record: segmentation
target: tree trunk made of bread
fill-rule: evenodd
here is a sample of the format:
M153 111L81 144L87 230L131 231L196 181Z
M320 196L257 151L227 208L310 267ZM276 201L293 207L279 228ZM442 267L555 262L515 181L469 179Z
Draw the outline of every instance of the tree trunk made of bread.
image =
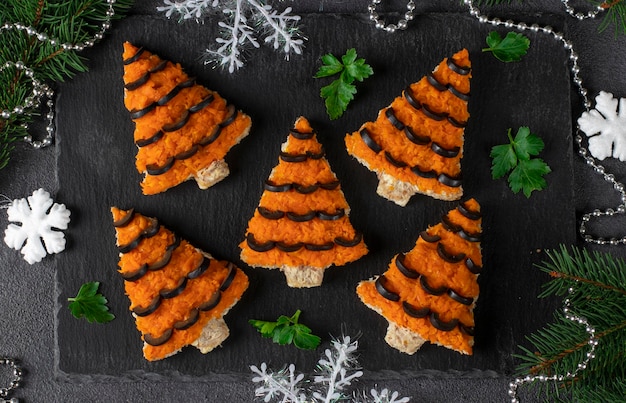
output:
M223 317L239 299L248 286L248 277L231 263L217 260L193 246L164 227L156 219L146 217L132 210L126 211L113 207L112 212L120 256L119 271L124 281L125 291L130 300L130 310L135 318L136 324L144 342L143 352L146 359L150 361L159 360L175 354L186 345L193 345L205 354L218 346L228 337L229 331Z
M145 195L160 193L193 177L201 189L206 189L223 179L230 173L224 158L228 151L250 132L251 119L228 103L217 93L198 84L183 71L180 65L162 59L158 56L126 42L123 54L124 76L124 102L135 124L134 141L138 149L136 157L136 169L143 174L142 190Z
M481 219L480 206L476 200L470 198L442 218L442 222L421 233L414 248L406 254L399 254L394 257L385 273L375 278L359 283L356 293L366 305L386 318L389 324L385 339L389 345L405 353L413 354L427 341L471 356L474 340L474 307L479 294L477 278L482 268L482 256L480 244L481 232Z
M379 182L377 193L401 206L405 206L414 194L419 193L443 200L459 200L463 195L460 162L463 155L464 132L469 116L467 105L470 94L471 65L468 51L463 49L451 57L443 60L433 71L407 87L390 105L379 112L376 121L363 124L359 130L346 136L345 141L348 153L369 169L376 172Z
M245 240L241 244L241 259L251 266L272 269L278 268L284 271L289 287L312 287L322 285L324 270L332 265L340 266L364 256L368 251L361 234L354 229L349 220L350 210L338 180L325 157L324 150L306 118L299 117L281 149L278 165L274 168L265 184L259 205L249 222Z

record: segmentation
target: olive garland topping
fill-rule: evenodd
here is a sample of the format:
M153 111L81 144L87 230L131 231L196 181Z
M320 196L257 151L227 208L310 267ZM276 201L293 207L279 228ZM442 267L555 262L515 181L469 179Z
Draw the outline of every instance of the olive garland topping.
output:
M439 288L434 288L429 285L427 279L427 277L421 274L420 279L420 284L423 289L429 294L436 296L438 296L442 295L448 291L448 288L444 286L440 286Z
M395 260L395 264L399 271L406 277L412 279L417 279L420 277L420 273L412 269L407 267L404 262L405 256L404 254L398 254Z
M199 310L204 312L209 311L217 306L221 300L221 292L217 289L212 295L210 299L202 304L198 307Z
M455 61L451 58L449 58L447 62L447 65L449 69L460 75L468 75L471 71L471 67L465 67L460 65Z
M175 161L174 157L169 157L166 161L162 166L159 166L155 164L147 164L146 166L146 170L147 174L152 175L154 176L163 174L171 169Z
M140 118L144 116L153 110L158 106L163 106L177 95L182 89L192 87L195 83L195 79L193 78L181 83L180 83L173 87L168 93L158 100L149 104L145 107L141 109L136 110L134 109L130 111L130 115L131 119L135 120Z
M441 92L446 91L450 91L453 95L466 102L470 99L470 93L463 93L456 88L450 84L444 84L438 81L432 74L428 74L427 77L428 82L436 89Z
M427 233L429 232L423 231L418 235L423 239L423 240L429 243L432 243L437 242L441 240L441 237L437 235L431 235Z
M457 210L465 217L471 220L475 221L481 218L482 216L481 212L479 211L473 211L467 208L467 207L464 202L457 206Z
M460 147L456 146L450 149L445 148L434 141L431 145L431 149L436 153L441 156L447 158L452 158L457 157L460 151Z
M202 259L196 268L187 274L188 279L194 279L198 277L204 273L208 268L210 265L211 259L205 256L204 255Z
M415 98L411 88L409 87L411 86L407 86L403 93L404 97L409 104L410 105L416 110L420 110L422 107L421 103Z
M469 242L480 242L481 238L481 234L479 233L475 234L469 233L462 229L459 233L458 233L460 237L468 241Z
M464 305L470 305L473 303L474 299L470 297L465 297L459 294L450 288L447 292L450 297L454 300Z
M456 233L463 239L467 240L469 242L480 242L481 238L481 233L470 233L465 230L462 226L452 223L447 215L442 216L442 226L447 230L451 232Z
M121 274L123 279L126 281L133 282L138 280L144 276L147 272L148 268L148 264L143 264L135 271Z
M416 134L409 126L405 126L404 131L405 136L412 142L418 145L426 145L430 143L432 139L428 136L424 135L424 136Z
M476 265L471 258L467 258L465 262L465 264L469 271L474 274L479 274L482 270L482 266Z
M405 126L396 116L394 111L392 107L390 107L386 109L385 114L390 123L397 129L399 130L403 130Z
M260 215L264 218L271 220L277 220L282 218L285 216L285 212L284 212L280 210L271 210L264 207L259 206L257 209Z
M286 217L290 220L296 222L303 222L310 221L315 218L318 214L314 211L312 211L306 214L297 214L292 212L288 212L286 213Z
M389 163L398 168L403 168L407 167L407 164L394 158L388 151L385 151L385 157Z
M124 254L129 252L138 246L141 241L145 238L149 238L157 234L160 230L160 226L157 219L150 219L151 225L147 228L138 234L136 238L127 244L125 245L117 246L120 253Z
M183 292L186 287L188 279L187 277L182 277L179 281L177 285L172 289L164 289L159 292L159 295L164 299L170 299L175 297L179 295Z
M321 188L327 190L336 190L339 186L339 181L334 181L327 183L320 183L308 186L303 185L295 183L277 184L267 179L264 183L264 189L271 192L284 192L288 191L292 189L299 193L304 194L308 194L312 193Z
M452 187L460 187L462 184L462 179L459 175L459 177L452 177L444 173L440 173L437 178L440 183L447 186Z
M114 221L113 224L114 227L119 228L124 227L129 224L132 220L134 216L134 208L129 209L126 214L118 220Z
M428 179L436 178L437 174L434 170L426 171L423 170L418 166L417 165L413 167L412 166L411 171L417 175L423 178Z
M141 56L145 50L144 47L141 47L137 49L136 53L132 56L124 60L123 61L123 65L129 65L137 61Z
M188 110L185 110L179 120L170 124L167 124L162 127L162 131L167 133L168 132L173 132L178 130L185 126L189 120L190 116L191 116Z
M305 133L306 132L301 132L294 128L292 128L289 133L294 137L297 139L302 140L308 140L314 137L315 136L315 132L311 132Z
M405 301L403 301L402 306L405 313L410 316L416 318L423 318L427 316L430 312L430 310L428 307L418 308Z
M227 266L228 272L219 289L222 292L227 290L232 283L237 273L237 269L233 263L229 262L228 262Z
M420 103L414 96L412 91L409 85L403 92L405 100L416 110L420 110L428 117L436 121L441 121L447 119L449 123L458 128L466 127L467 122L462 122L458 121L445 112L439 113L433 111L425 104Z
M456 255L451 254L446 251L445 247L442 243L438 243L437 248L438 255L445 261L449 263L458 263L465 259L466 258L466 254L464 253L460 253Z
M155 311L160 306L162 299L159 293L153 299L150 304L146 307L137 307L133 308L132 312L136 315L140 317L148 316L149 315Z
M421 111L428 117L436 121L440 121L444 120L448 116L447 113L438 113L436 112L431 110L429 106L423 103Z
M400 300L399 294L392 292L388 290L386 285L388 281L384 275L380 275L375 282L375 286L380 295L389 300L396 302Z
M346 239L342 237L337 237L332 241L327 242L323 244L315 244L303 243L289 244L278 241L269 241L262 243L257 242L252 233L248 233L246 236L246 241L248 245L253 251L260 252L266 252L276 247L282 251L287 252L294 252L304 247L306 249L312 251L324 251L331 250L335 244L344 247L353 247L359 244L362 239L362 233L356 233L354 239Z
M165 133L161 130L159 130L152 136L148 138L144 139L140 139L135 141L135 145L139 147L144 147L154 143L159 140L163 137Z
M196 308L191 310L188 318L184 320L175 322L173 326L174 326L174 329L179 330L185 330L189 328L195 324L199 318L200 310Z
M153 73L163 70L167 66L167 61L163 60L158 64L152 68L151 68L142 76L138 79L132 82L125 84L124 88L128 90L136 90L148 81Z
M285 152L281 152L279 156L282 161L293 163L297 163L306 161L308 159L319 160L325 156L325 151L322 149L319 153L315 153L308 151L304 154L290 154Z
M158 337L154 337L150 334L145 334L144 337L144 341L148 344L154 346L159 346L167 342L171 337L173 333L173 329L167 329L162 335Z
M433 326L439 330L444 331L450 331L457 327L459 323L459 319L453 319L447 322L441 320L438 313L434 312L431 312L430 321Z
M135 271L121 274L124 280L132 282L136 281L143 277L148 271L154 271L159 270L166 266L170 262L173 251L175 249L180 245L180 238L176 234L173 243L167 246L164 256L161 259L154 263L149 265L146 263L143 264Z
M360 133L361 137L364 142L370 149L376 153L378 153L382 151L382 147L372 139L371 134L366 128L362 128L359 133Z
M418 308L403 300L402 306L405 313L414 318L420 319L429 316L430 323L437 329L441 331L451 331L458 327L462 333L472 336L474 335L474 328L472 327L461 324L458 319L453 319L447 322L442 321L438 313L432 311L427 307Z

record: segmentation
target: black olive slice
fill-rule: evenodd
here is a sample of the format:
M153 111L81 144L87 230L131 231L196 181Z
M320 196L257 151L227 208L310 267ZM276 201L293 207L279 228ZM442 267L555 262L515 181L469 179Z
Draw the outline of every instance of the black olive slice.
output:
M405 126L396 116L394 110L390 107L386 109L385 114L387 118L392 125L399 130L403 130Z
M463 324L459 325L460 328L462 333L464 333L470 336L474 336L475 335L475 331L474 327L462 325Z
M142 76L136 80L128 83L124 85L124 88L130 91L136 90L136 89L140 87L144 84L149 80L151 75L149 71Z
M144 116L156 108L157 105L154 103L151 104L143 108L138 110L134 109L130 111L130 117L133 121L134 120L138 119Z
M135 145L139 147L144 147L154 143L163 137L165 133L163 131L159 130L152 136L148 138L135 141Z
M132 220L134 216L134 208L129 209L126 214L118 220L114 221L113 224L114 227L119 228L124 227L129 224Z
M174 241L166 247L166 251L172 251L177 248L180 245L181 239L177 234L174 234Z
M169 328L171 329L166 330L162 335L158 337L154 337L150 334L145 334L144 337L144 341L148 344L152 346L159 346L167 342L171 337L173 333L173 329Z
M294 128L292 129L291 129L289 133L294 137L297 139L302 140L307 140L313 138L314 135L315 137L315 132L310 132L306 133L298 131L298 130Z
M465 262L465 264L469 271L474 274L479 274L482 270L482 266L476 265L471 258L467 258Z
M195 79L191 79L184 82L180 83L175 86L165 95L155 102L157 106L162 106L166 104L172 100L175 96L179 94L182 89L190 87L195 84Z
M313 251L325 251L330 250L335 246L334 242L326 242L328 243L320 244L305 244L305 248L308 250Z
M211 296L209 300L201 304L198 308L201 311L208 311L214 308L218 305L221 300L221 292L217 289Z
M436 153L441 156L447 158L452 158L457 157L460 151L460 147L454 147L450 149L445 148L439 144L435 142L434 141L431 145L431 149Z
M471 68L467 67L461 66L455 62L452 58L448 58L447 65L449 69L460 75L467 75L471 72Z
M175 155L174 158L176 160L184 160L190 158L196 154L199 150L199 146L197 145L193 145L189 150L183 151Z
M407 166L407 164L402 161L400 161L391 156L391 154L387 151L385 151L385 156L386 160L394 166L398 168L403 168Z
M290 190L291 189L293 185L288 183L286 184L278 185L267 179L264 183L264 189L268 191L275 192L285 192Z
M450 116L447 116L447 119L450 124L455 127L460 128L464 128L467 126L467 122L459 121Z
M431 110L428 105L424 104L422 106L422 112L428 117L436 121L440 121L444 120L447 116L447 114L443 113L438 113Z
M150 164L146 165L146 171L149 175L153 175L154 176L163 174L169 170L173 165L175 161L174 157L169 157L168 159L163 166L159 166L155 164Z
M464 93L460 91L456 88L453 86L451 84L448 88L449 91L455 96L461 100L467 102L470 100L470 94L468 93Z
M416 134L408 125L404 129L405 136L412 142L418 145L426 145L430 143L432 139L428 136L424 136Z
M439 175L438 174L437 180L444 185L451 187L460 187L462 184L462 179L460 176L455 178L450 176L443 173Z
M440 257L445 261L449 263L457 263L465 259L466 257L465 253L460 253L456 255L451 254L446 251L445 246L441 243L440 242L437 246L437 251Z
M337 220L345 216L345 210L343 209L339 209L334 213L328 213L321 211L317 212L317 216L322 220L331 221Z
M420 284L423 290L432 295L437 296L443 295L448 289L447 287L443 286L436 288L431 287L428 283L427 277L423 275L421 275L420 280Z
M306 154L291 154L284 152L280 152L279 156L282 161L293 163L297 163L306 161L308 157Z
M448 216L447 215L443 215L441 221L443 227L448 231L456 233L463 229L462 228L462 227L451 222Z
M256 242L252 233L249 233L246 238L247 243L249 247L253 250L257 252L265 252L270 250L274 248L275 246L275 242L271 241L266 242L262 244Z
M450 331L454 329L458 325L459 321L458 319L453 319L447 322L441 320L438 313L434 312L432 312L430 316L430 321L433 326L439 330L444 331Z
M427 233L429 232L423 231L418 235L425 241L429 243L432 243L437 242L441 240L441 237L437 235L431 235Z
M265 218L268 219L273 220L277 220L283 218L286 214L282 211L278 210L274 211L260 206L257 209L260 215Z
M322 148L319 153L314 153L310 151L307 151L306 153L307 157L311 159L316 160L322 159L325 155L325 150Z
M234 105L231 104L227 106L227 113L225 118L220 124L219 122L219 126L223 128L229 125L233 122L234 122L237 116L238 112Z
M466 203L462 203L457 206L457 210L465 217L471 220L476 220L481 219L482 215L480 211L473 211L467 208L468 207L464 204Z
M127 245L122 245L118 246L118 251L123 254L127 253L136 248L139 244L143 238L140 233L140 236L139 236L132 241L126 244Z
M381 146L376 143L372 138L370 132L365 128L364 128L360 130L360 134L362 139L367 146L373 151L377 153L381 152L382 150Z
M420 277L420 273L412 269L407 267L404 262L405 258L405 254L398 254L395 260L395 264L399 271L406 277L412 279L416 279Z
M199 310L195 308L191 310L189 315L187 319L181 321L175 322L173 326L177 330L185 330L189 328L195 324L199 318L199 314L200 312Z
M225 291L229 288L237 274L237 269L235 265L232 263L230 261L227 265L228 271L227 275L220 286L219 290L223 292Z
M359 244L362 240L362 233L358 232L357 232L352 240L346 239L342 237L336 237L334 241L337 245L345 247L353 247Z
M214 142L218 138L221 133L221 127L217 124L212 130L210 134L199 141L198 145L204 146L208 145Z
M288 253L297 251L301 249L304 245L303 243L289 244L281 242L276 242L276 247L280 250Z
M188 279L187 277L182 277L179 281L179 283L172 289L164 289L160 291L160 294L162 298L166 299L170 299L175 297L179 295L183 292L186 287Z
M166 248L166 251L163 257L159 260L150 265L149 265L147 269L151 271L156 271L161 269L166 266L170 262L173 251L174 250L167 250Z
M139 59L145 50L144 47L141 47L137 49L136 53L132 56L122 61L125 66L133 63Z
M213 102L214 98L213 94L209 94L208 96L198 103L190 107L188 110L191 113L195 113L200 111Z
M178 130L185 126L189 120L191 115L188 110L185 110L178 121L173 123L162 126L162 131L167 132L173 132Z
M192 271L187 274L187 278L192 279L194 279L198 277L204 273L209 267L211 262L211 259L203 255L202 259L196 268Z
M419 110L423 107L422 106L420 102L416 99L415 98L411 89L409 85L404 91L404 96L406 100L414 109Z
M423 318L427 316L430 312L430 310L428 307L418 308L412 305L405 301L404 300L402 305L404 312L408 315L415 318Z
M148 70L150 73L154 73L162 70L165 69L165 68L167 64L167 60L163 60L156 65Z
M294 184L294 188L298 193L305 194L309 194L314 192L318 190L320 186L318 185L313 185L307 186L296 184Z
M450 288L448 291L448 295L454 300L464 305L470 306L474 302L474 298L470 297L465 297L459 294Z
M427 171L423 171L419 166L415 166L411 168L411 171L417 175L423 178L428 179L436 178L437 177L437 173L433 170Z
M479 233L475 234L469 233L462 229L458 233L459 236L469 242L480 242L481 238L481 234Z
M155 311L160 305L162 300L160 295L156 295L153 299L151 303L146 307L136 307L131 311L136 315L142 317L149 315Z
M145 229L142 233L142 237L147 238L149 238L155 235L159 232L160 228L160 226L157 219L155 218L148 218L151 223L149 227Z
M441 92L445 91L449 88L446 85L438 81L436 77L431 73L428 73L426 76L428 82L437 90Z
M340 184L340 182L338 181L333 181L331 182L319 184L319 187L326 190L334 190L338 188Z
M317 215L316 211L311 211L311 212L304 214L298 214L291 212L287 212L286 215L291 221L298 222L304 222L313 220Z
M126 281L133 282L138 280L144 276L147 271L148 267L148 265L146 264L142 264L136 271L124 273L121 273L122 278Z
M384 275L380 275L375 282L375 286L380 295L389 300L396 302L400 300L400 296L397 294L388 290L386 285L387 281L386 277Z

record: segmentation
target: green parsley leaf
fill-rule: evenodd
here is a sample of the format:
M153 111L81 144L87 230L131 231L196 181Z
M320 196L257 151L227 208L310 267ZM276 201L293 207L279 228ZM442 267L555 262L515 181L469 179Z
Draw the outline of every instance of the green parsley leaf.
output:
M316 73L314 77L319 78L330 77L339 74L339 78L335 79L332 83L321 88L320 95L325 101L325 105L329 116L333 120L339 118L345 112L350 101L352 101L357 91L353 83L357 81L361 82L373 74L373 69L367 64L363 58L357 58L357 53L355 49L351 48L342 56L340 61L336 56L329 54L324 55L321 59L323 64Z
M519 61L526 54L530 44L530 39L522 34L514 32L508 32L504 40L497 31L491 31L486 38L486 42L489 47L481 49L484 52L492 52L497 59L503 62Z
M107 299L101 294L97 293L100 283L98 282L89 282L82 285L76 297L68 298L69 304L68 306L73 316L79 319L83 317L90 323L96 322L99 323L108 323L116 317L110 312L106 304L108 303Z
M512 191L517 194L521 190L528 199L531 195L532 191L544 189L547 185L544 176L552 171L550 168L541 158L531 158L537 156L545 147L543 140L536 135L531 133L529 127L520 127L514 139L511 134L511 129L508 129L509 144L497 145L492 148L490 154L492 161L491 171L493 179L499 179L509 174L507 181Z
M248 322L257 329L261 333L262 337L268 338L272 338L273 342L280 345L293 344L298 348L303 349L315 349L321 343L321 338L311 333L310 328L298 322L301 311L297 310L293 316L289 317L282 315L275 322L256 320L252 319Z

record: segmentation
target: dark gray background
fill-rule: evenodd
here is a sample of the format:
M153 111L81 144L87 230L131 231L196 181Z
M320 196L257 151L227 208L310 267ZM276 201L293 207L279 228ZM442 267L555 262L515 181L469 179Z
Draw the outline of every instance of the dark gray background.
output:
M160 380L128 383L110 382L77 382L76 377L65 377L63 382L56 380L58 358L55 354L56 339L55 322L56 318L55 303L58 295L66 291L56 289L55 270L60 270L54 258L48 258L39 264L29 266L20 258L18 253L5 247L0 254L0 266L3 271L0 283L0 356L6 355L20 358L28 371L24 385L14 395L29 401L228 401L252 401L254 393L253 382L209 382L177 383ZM561 26L574 43L579 54L583 78L592 95L603 89L622 97L626 96L623 61L626 54L624 37L615 38L611 29L601 34L596 32L599 21L577 21L565 16L560 1L524 1L524 5L516 4L490 9L489 14L500 16L518 16L526 21L547 21L556 26ZM442 401L506 401L506 386L511 378L504 374L475 378L450 373L444 378L408 376L384 381L381 386L399 390L402 394L413 397L413 401L437 402ZM19 144L10 164L0 175L0 192L13 198L26 196L39 186L55 192L58 187L56 172L56 152L54 148L36 152ZM574 203L577 215L594 207L615 207L618 201L612 189L587 167L578 157L574 157ZM342 2L314 2L289 4L298 12L332 12L358 14L357 19L363 19L367 2L346 1ZM457 1L419 2L416 9L417 14L447 11L465 12ZM133 11L138 14L153 13L158 1L140 1ZM605 165L621 180L625 171L618 163L609 160ZM626 230L626 225L620 221L607 223L599 230L612 231ZM572 114L574 121L580 113L579 98L572 92ZM609 251L618 256L626 256L625 247L605 247L596 249ZM0 228L6 228L6 215L0 214ZM359 383L359 388L366 389L375 382ZM393 2L395 9L403 9L404 5L399 2ZM528 402L534 400L530 394L522 393ZM0 377L5 377L4 368L0 367ZM360 29L371 30L370 26L363 24ZM412 22L409 29L420 29ZM299 367L300 371L310 371L308 367ZM58 88L62 98L64 85ZM73 88L71 81L67 85L68 91ZM111 36L117 35L114 27ZM377 31L376 35L388 35Z

